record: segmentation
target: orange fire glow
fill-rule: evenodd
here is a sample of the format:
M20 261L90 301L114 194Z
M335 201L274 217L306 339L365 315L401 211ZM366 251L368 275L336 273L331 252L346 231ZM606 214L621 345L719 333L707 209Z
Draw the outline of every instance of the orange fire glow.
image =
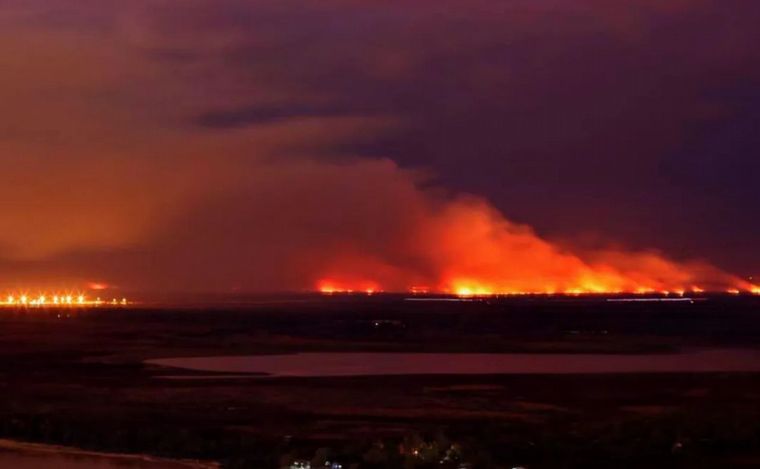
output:
M318 290L326 293L353 292L372 290L404 291L414 293L446 293L465 297L494 295L553 294L577 295L594 294L684 295L688 293L723 292L760 294L760 287L702 261L675 261L653 251L600 250L589 252L571 252L537 235L530 227L510 222L486 203L468 199L447 204L420 222L412 239L405 242L404 249L410 249L418 263L401 266L386 262L379 262L372 255L343 258L328 270L344 279L340 282L322 280L317 282ZM418 287L421 283L432 287Z
M472 281L455 283L453 287L439 290L410 287L407 293L416 294L450 294L465 298L470 297L503 296L548 295L565 295L570 296L624 294L647 295L683 296L687 293L701 294L707 291L697 287L687 290L679 289L671 290L659 290L645 287L641 287L634 290L608 290L600 287L586 288L570 288L562 290L557 290L550 288L543 290L505 290L491 289L488 285ZM359 286L354 288L346 285L340 286L321 283L317 290L324 294L353 294L364 293L369 295L383 291L382 289L373 287L364 289ZM731 288L724 291L733 295L748 294L760 295L760 288L754 287L743 290Z
M381 292L382 291L378 283L373 281L362 281L351 283L329 280L324 280L319 282L318 291L324 294L336 294L340 293L344 294L359 293L370 295Z

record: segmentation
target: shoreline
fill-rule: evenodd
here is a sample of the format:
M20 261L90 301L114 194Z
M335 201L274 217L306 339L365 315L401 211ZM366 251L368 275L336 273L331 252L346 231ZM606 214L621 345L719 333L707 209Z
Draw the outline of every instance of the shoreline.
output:
M65 446L30 442L8 439L0 439L0 451L6 451L34 455L56 455L91 458L98 459L105 459L117 461L139 461L151 464L162 464L173 465L178 468L183 467L190 469L220 469L222 464L215 462L184 459L175 459L165 458L143 454L115 453L102 452Z

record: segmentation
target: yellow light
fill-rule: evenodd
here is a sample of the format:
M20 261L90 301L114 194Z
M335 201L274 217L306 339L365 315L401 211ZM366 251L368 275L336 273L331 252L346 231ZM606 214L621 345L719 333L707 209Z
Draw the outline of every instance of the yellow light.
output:
M474 294L473 293L471 289L466 287L462 287L462 288L457 289L456 294L459 296L471 296Z
M490 296L495 294L493 290L485 287L480 287L462 286L455 289L454 292L457 296L463 297L486 296Z
M0 301L0 307L6 306L21 305L28 307L42 307L54 305L58 307L68 307L75 305L78 307L95 307L104 303L99 297L95 300L89 300L85 294L70 295L50 294L47 292L42 292L38 295L32 297L27 294L17 294L11 293L4 297L6 299ZM130 303L126 297L119 299L113 298L113 304L129 305Z

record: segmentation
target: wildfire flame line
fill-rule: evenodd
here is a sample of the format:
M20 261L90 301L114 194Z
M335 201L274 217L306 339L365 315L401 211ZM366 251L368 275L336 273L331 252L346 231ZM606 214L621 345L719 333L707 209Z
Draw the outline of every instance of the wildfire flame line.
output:
M747 294L760 295L760 287L752 286L747 289L730 288L723 291L708 291L697 286L667 290L659 290L654 288L642 287L632 291L620 290L609 290L601 288L576 288L561 290L550 288L543 290L526 291L514 290L499 290L469 282L455 285L451 288L437 290L426 287L413 286L408 289L409 294L440 294L453 295L462 297L515 296L554 296L559 295L570 296L593 295L616 295L620 294L639 295L647 295L682 296L689 294L722 293L734 295ZM377 283L360 282L354 286L323 281L318 284L317 291L323 294L371 294L383 292Z

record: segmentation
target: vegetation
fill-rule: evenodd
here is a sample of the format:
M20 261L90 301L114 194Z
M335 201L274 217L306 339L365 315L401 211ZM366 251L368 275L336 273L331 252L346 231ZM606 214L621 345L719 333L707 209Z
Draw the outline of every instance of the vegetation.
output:
M146 453L158 456L219 461L227 468L280 468L302 460L318 468L337 461L345 468L567 468L752 467L760 461L760 376L750 374L542 376L444 376L301 379L166 379L166 374L188 378L198 373L162 369L144 365L142 359L176 355L267 353L300 350L455 350L482 351L496 349L546 350L600 348L616 353L634 348L671 350L673 344L699 346L735 343L754 347L750 337L720 332L743 327L755 304L724 314L717 333L707 312L695 319L683 316L685 335L651 336L643 333L638 319L581 313L543 326L534 317L510 316L497 304L498 316L465 304L459 313L411 312L371 304L354 311L342 304L336 309L291 313L275 311L188 312L88 312L64 320L41 313L0 316L0 437L111 452ZM592 330L593 323L611 332L602 336L564 335L565 330ZM366 319L380 316L393 318L392 327L377 332ZM441 319L426 329L422 320ZM667 311L648 311L662 317Z

